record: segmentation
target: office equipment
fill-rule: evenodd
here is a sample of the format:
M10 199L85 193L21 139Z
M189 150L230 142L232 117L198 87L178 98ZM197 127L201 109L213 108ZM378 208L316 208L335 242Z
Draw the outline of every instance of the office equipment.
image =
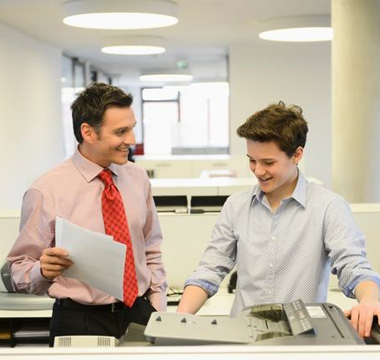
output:
M215 196L191 196L190 211L192 213L217 212L221 211L224 204L228 197L227 195L219 195Z
M109 336L56 336L54 339L54 347L57 348L68 347L72 348L95 347L114 347L118 345L118 341L115 337Z
M152 314L145 331L145 335L150 342L157 345L197 345L220 344L242 344L258 346L263 345L332 345L365 344L350 324L340 309L336 306L328 303L318 304L304 304L301 299L290 303L260 305L247 308L240 312L237 318L220 317L205 317L172 313L157 312Z
M0 271L1 276L0 277L0 292L6 292L10 293L14 292L11 281L11 271L9 265L7 261L5 261Z
M172 196L154 196L154 201L156 206L157 212L164 212L183 213L187 213L188 211L188 201L187 196L183 195L176 195Z

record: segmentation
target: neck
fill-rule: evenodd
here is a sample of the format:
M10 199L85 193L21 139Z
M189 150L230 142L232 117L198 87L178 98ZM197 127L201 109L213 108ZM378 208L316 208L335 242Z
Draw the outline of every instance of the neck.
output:
M84 142L78 145L78 150L82 156L86 158L88 160L104 168L106 168L111 164L109 163L105 163L99 160L96 156L91 150L89 146Z
M296 187L298 179L299 174L298 172L298 168L297 168L294 175L291 180L287 183L283 185L283 188L276 189L279 191L275 191L271 193L266 194L266 196L273 212L275 212L280 205L282 200L283 200L290 197L293 193Z

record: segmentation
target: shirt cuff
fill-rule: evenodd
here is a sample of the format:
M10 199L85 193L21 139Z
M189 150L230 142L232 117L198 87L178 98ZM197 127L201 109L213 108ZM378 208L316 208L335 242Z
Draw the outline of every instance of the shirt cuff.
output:
M347 297L355 299L355 289L358 284L363 281L372 281L378 285L380 290L380 279L377 277L361 277L357 278L351 282L343 289L342 290L343 292Z
M54 283L54 280L46 279L46 278L42 276L41 271L40 263L38 260L33 266L30 272L30 274L31 284L35 284L35 289L38 291L35 293L41 294L45 294L53 283Z
M219 286L215 284L205 280L201 279L190 279L186 281L184 287L191 285L197 286L202 288L208 295L210 297L216 294L219 289Z

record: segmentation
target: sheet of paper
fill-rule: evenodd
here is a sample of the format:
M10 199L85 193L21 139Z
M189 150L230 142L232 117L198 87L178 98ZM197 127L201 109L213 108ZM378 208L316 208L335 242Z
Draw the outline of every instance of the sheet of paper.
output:
M65 277L74 278L82 281L93 287L113 296L122 301L123 299L123 280L126 249L126 245L118 242L114 241L112 236L107 235L95 232L85 229L59 217L56 217L56 247L62 248L69 252L69 258L75 263L63 273Z

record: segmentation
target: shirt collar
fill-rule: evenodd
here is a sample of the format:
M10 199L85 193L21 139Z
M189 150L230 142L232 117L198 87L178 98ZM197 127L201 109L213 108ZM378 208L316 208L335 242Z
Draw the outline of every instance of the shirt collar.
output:
M78 170L86 180L88 183L98 176L100 172L105 169L103 167L89 160L82 155L77 148L72 157L72 161ZM118 166L114 164L110 164L109 168L114 175L118 176Z
M292 195L290 197L297 201L301 206L306 207L306 180L304 176L300 170L298 170L298 178L297 183ZM255 200L255 199L260 202L263 202L263 197L264 199L265 193L261 191L260 187L257 185L255 190L254 190L252 199Z

